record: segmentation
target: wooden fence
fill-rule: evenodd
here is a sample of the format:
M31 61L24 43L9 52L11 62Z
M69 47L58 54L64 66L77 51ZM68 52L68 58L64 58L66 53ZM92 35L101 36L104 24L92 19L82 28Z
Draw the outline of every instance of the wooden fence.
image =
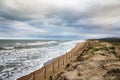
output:
M81 54L88 45L88 42L83 42L85 43L81 43L79 44L69 52L57 58L50 63L38 70L33 72L32 73L22 77L16 80L55 80L55 75L59 72L65 69L66 65L72 61L75 61L77 57Z

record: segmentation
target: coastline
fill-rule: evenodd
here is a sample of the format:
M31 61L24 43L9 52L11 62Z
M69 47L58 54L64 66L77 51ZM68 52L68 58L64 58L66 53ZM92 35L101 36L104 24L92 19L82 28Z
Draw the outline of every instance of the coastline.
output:
M47 61L43 64L43 67L51 63L55 60L62 56L66 55L67 53L67 52L59 56L54 58ZM83 43L87 41L85 40L79 40L81 41L77 41L76 45L70 50L68 52L72 51L75 47L76 49L76 46L78 46Z
M2 67L3 66L7 66L3 64L7 64L8 66L9 67L4 67L4 69L1 74L1 76L0 74L1 79L6 80L16 80L16 79L25 75L27 75L39 69L44 66L43 64L50 60L51 60L61 55L66 54L66 52L68 52L73 48L75 47L78 42L83 42L83 40L72 40L70 41L47 41L49 42L43 41L34 41L34 43L32 43L33 44L37 46L41 46L40 47L20 49L4 50L3 52L1 49L1 53L4 52L5 52L5 54L1 54L4 58L3 60L1 57L1 61L2 63L3 61ZM20 46L21 45L25 42L24 41L20 41L23 43L20 44L20 42L16 41L14 46L19 43ZM31 45L31 43L31 41L28 41L29 44L26 45ZM8 43L11 44L13 44L9 41ZM3 62L5 60L7 61L5 62ZM12 65L14 66L11 67L11 65ZM15 62L15 66L14 64ZM10 68L10 70L8 69ZM40 45L41 44L43 45ZM10 67L9 66L10 64Z
M80 53L81 53L80 51L78 54L78 49L82 48L80 49L82 49L81 51L83 51L83 50L83 48L87 43L86 42L82 42L82 43L77 44L72 50L67 53L62 55L58 57L47 61L42 68L38 70L33 72L34 73L29 74L18 79L19 80L26 80L27 77L28 80L32 78L34 78L32 76L36 77L34 76L36 75L40 74L39 75L40 77L39 78L40 80L44 80L44 77L46 79L47 78L48 79L52 72L52 74L55 74L60 71L63 70L68 63L75 60L79 54ZM40 76L40 75L44 75L42 76ZM45 74L42 74L43 73Z
M65 66L67 67L61 72L57 74L57 78L54 80L120 80L120 40L116 41L117 40L87 40L89 41L89 45L83 52L74 62L69 63L69 66Z

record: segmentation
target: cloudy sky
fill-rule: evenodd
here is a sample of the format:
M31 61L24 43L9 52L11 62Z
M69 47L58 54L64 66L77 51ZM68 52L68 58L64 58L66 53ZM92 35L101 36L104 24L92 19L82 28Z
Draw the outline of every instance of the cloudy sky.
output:
M120 0L72 0L0 0L0 39L82 39L95 38L114 37L120 37Z

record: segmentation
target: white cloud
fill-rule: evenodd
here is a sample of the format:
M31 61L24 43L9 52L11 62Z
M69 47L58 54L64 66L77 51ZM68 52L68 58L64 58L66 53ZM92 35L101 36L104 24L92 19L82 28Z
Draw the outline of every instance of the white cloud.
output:
M38 18L36 17L42 17L46 14L54 13L65 10L65 11L68 10L76 12L85 12L90 9L97 6L99 9L102 6L110 5L115 4L119 2L119 0L92 0L94 1L86 0L31 0L33 1L27 0L1 0L1 4L0 5L1 9L5 12L8 12L8 10L11 15L15 14L15 12L20 14L25 17L25 16L34 18L34 17Z
M116 34L119 34L120 32L118 31L114 31L115 29L119 29L120 23L120 0L76 0L0 0L0 24L8 26L13 29L17 31L13 32L11 32L11 36L12 35L15 37L19 36L20 37L25 37L38 34L43 35L49 35L47 34L51 32L51 34L56 35L62 35L60 36L67 35L65 36L75 35L79 37L79 35L83 37L93 37L91 38L98 37L102 37L112 35L112 36L117 35L119 38L120 36ZM89 34L87 34L91 32L86 28L85 27L86 25L90 27L91 29L95 27L99 29L95 29L100 32L101 29L101 33L97 34L92 34L94 33ZM35 22L40 23L35 26L34 26L30 24L35 24L37 23ZM6 33L1 33L0 35L4 35ZM77 24L78 25L77 27L73 26ZM113 35L112 34L113 32L115 34ZM77 15L77 20L76 18ZM80 27L82 28L77 28ZM42 28L41 26L42 24ZM104 35L103 33L104 31Z
M91 12L90 13L90 17L86 19L87 23L93 25L99 26L103 28L104 29L105 28L110 29L114 29L115 27L119 27L120 15L120 7L119 9L120 5L120 2L114 4L110 4L107 6L106 7L102 6L102 8L98 9L96 7L96 10L94 10Z
M108 34L95 34L89 33L91 34L85 33L79 33L80 35L79 36L84 38L85 39L89 39L100 38L113 37L118 37L116 35Z
M4 33L0 32L0 37L14 38L25 38L26 36L26 38L33 35L39 35L37 34L41 35L47 33L48 31L44 29L37 28L26 23L22 22L15 21L11 23L8 24L10 25L8 25L11 30L12 28L12 31L10 32L6 32Z
M38 28L35 27L23 22L15 22L17 21L13 22L12 24L8 25L13 29L18 31L29 32L29 34L42 33L48 32L46 30ZM33 33L30 33L31 32Z

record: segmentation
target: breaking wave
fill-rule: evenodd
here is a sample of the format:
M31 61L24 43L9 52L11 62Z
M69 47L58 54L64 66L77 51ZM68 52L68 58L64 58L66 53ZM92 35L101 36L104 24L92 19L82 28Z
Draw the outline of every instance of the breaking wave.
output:
M69 51L74 47L75 47L76 44L80 42L83 42L83 40L78 40L80 41L36 41L32 42L28 41L24 42L25 41L18 42L17 40L15 43L11 43L14 44L10 47L5 47L3 48L7 50L0 50L0 80L15 80L20 77L28 74L42 67L44 63L51 59L52 59L64 54ZM30 48L26 48L27 45ZM20 47L19 49L17 48ZM10 42L9 44L11 44Z

